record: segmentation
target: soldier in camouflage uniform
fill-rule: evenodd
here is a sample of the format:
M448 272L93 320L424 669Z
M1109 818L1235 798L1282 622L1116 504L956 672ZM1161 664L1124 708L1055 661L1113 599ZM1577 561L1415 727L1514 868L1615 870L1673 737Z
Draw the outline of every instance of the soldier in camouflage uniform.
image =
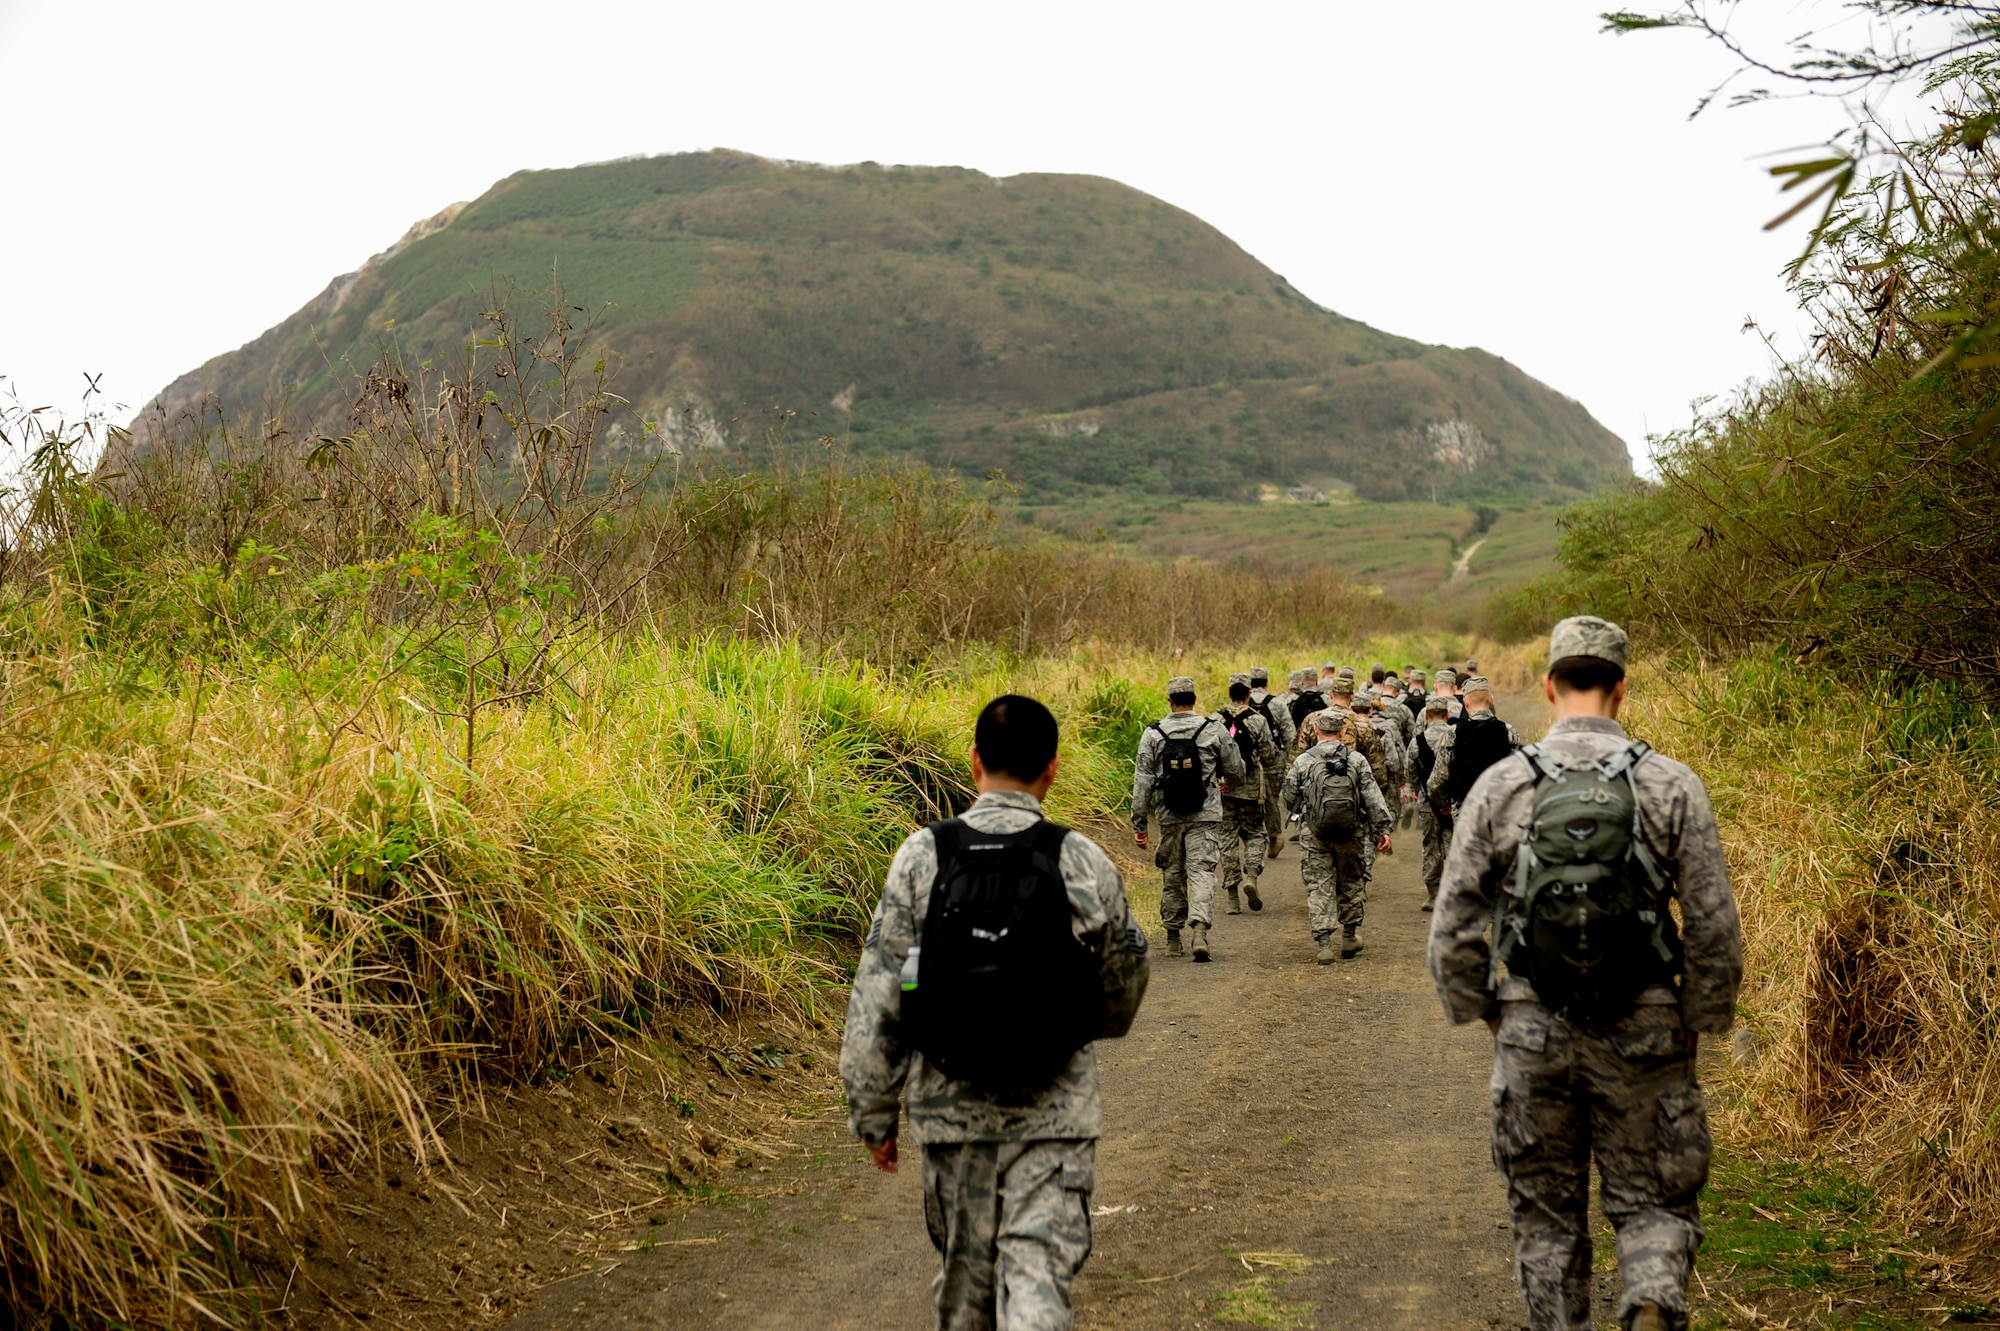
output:
M1390 790L1391 775L1388 767L1387 754L1381 737L1372 725L1356 722L1346 727L1345 741L1360 752L1367 761L1380 790ZM1338 708L1352 715L1355 701L1354 686L1351 679L1337 679L1331 686L1328 707Z
M1282 758L1266 718L1250 704L1251 675L1231 674L1229 686L1230 703L1210 717L1228 733L1240 756L1243 745L1235 740L1239 732L1247 732L1253 756L1246 780L1241 785L1224 783L1221 788L1222 819L1219 828L1219 880L1226 897L1228 915L1241 914L1241 900L1246 898L1252 912L1263 909L1258 884L1265 856L1266 826L1264 792L1267 777L1281 766Z
M1426 895L1422 911L1433 911L1452 835L1452 822L1430 795L1426 777L1423 787L1417 790L1415 802L1417 823L1422 839L1422 872ZM1443 697L1434 695L1425 704L1425 727L1419 738L1419 744L1428 750L1433 763L1440 748L1447 743L1452 732L1448 720L1449 701ZM1413 753L1413 773L1418 770L1417 756Z
M1278 797L1286 764L1282 756L1288 754L1297 728L1289 713L1289 697L1271 695L1269 691L1269 671L1259 666L1250 672L1251 686L1250 701L1271 724L1274 740L1281 758L1274 771L1267 771L1263 799L1266 821L1266 856L1274 859L1280 854L1285 828L1281 802Z
M1182 956L1181 930L1191 930L1193 959L1199 963L1211 960L1209 939L1220 847L1221 783L1240 787L1249 776L1237 747L1218 724L1195 711L1196 693L1193 679L1177 676L1168 681L1169 714L1144 730L1136 756L1131 815L1137 846L1146 849L1153 796L1161 784L1161 760L1168 738L1196 737L1206 795L1204 806L1193 814L1178 814L1162 806L1157 813L1161 836L1154 863L1163 870L1161 914L1167 937L1167 956Z
M1451 813L1446 797L1452 774L1452 761L1459 734L1458 728L1448 726L1443 736L1433 742L1435 761L1427 785L1429 794L1438 806ZM1483 677L1474 677L1466 680L1466 687L1459 699L1464 710L1460 722L1480 717L1494 717L1495 700L1490 682ZM1505 725L1509 744L1519 748L1519 739L1511 723L1501 723Z
M1447 699L1449 720L1454 724L1461 718L1463 710L1462 705L1457 697L1457 675L1452 669L1439 669L1435 676L1432 696L1441 696Z
M1350 720L1341 708L1324 708L1312 719L1319 743L1291 763L1281 794L1287 808L1300 817L1301 875L1307 889L1308 912L1320 965L1331 964L1335 958L1334 931L1340 929L1339 957L1352 958L1364 949L1358 931L1363 919L1365 881L1362 854L1364 841L1383 851L1390 849L1393 821L1366 762L1338 739ZM1367 822L1348 838L1324 841L1310 825L1324 782L1350 779L1359 791Z
M885 1171L898 1168L898 1104L906 1098L910 1133L921 1148L926 1223L943 1262L935 1286L938 1331L1067 1331L1072 1325L1070 1288L1091 1250L1090 1210L1096 1140L1104 1131L1093 1045L1084 1045L1048 1085L998 1093L949 1078L901 1041L902 970L916 954L938 868L935 838L928 827L909 836L895 856L856 971L840 1059L853 1130ZM1097 950L1104 1007L1099 1038L1116 1038L1130 1030L1148 980L1146 938L1129 911L1119 872L1101 848L1073 830L1061 842L1058 868L1069 894L1075 932ZM1025 699L1004 698L982 712L973 762L979 797L962 817L973 829L999 835L1021 832L1042 819L1041 799L1056 775L1054 720L1036 704L1044 724L1033 734ZM988 715L1006 703L996 726Z
M1680 906L1682 951L1678 984L1656 984L1640 993L1635 1009L1604 1027L1545 1009L1532 985L1511 971L1495 983L1487 935L1530 821L1537 783L1529 759L1516 753L1487 771L1461 809L1431 931L1429 965L1451 1020L1484 1020L1497 1035L1492 1087L1494 1160L1508 1181L1518 1275L1534 1331L1582 1331L1590 1326L1592 1247L1588 1221L1589 1161L1597 1160L1604 1212L1616 1230L1623 1287L1616 1314L1626 1331L1682 1331L1688 1324L1686 1289L1702 1234L1697 1199L1709 1166L1710 1138L1694 1062L1698 1033L1720 1035L1730 1030L1742 969L1740 926L1715 816L1703 784L1688 767L1650 751L1631 768L1641 840ZM1545 690L1555 717L1539 747L1542 763L1561 767L1607 761L1625 752L1629 740L1615 718L1625 695L1626 634L1596 617L1574 617L1554 627Z

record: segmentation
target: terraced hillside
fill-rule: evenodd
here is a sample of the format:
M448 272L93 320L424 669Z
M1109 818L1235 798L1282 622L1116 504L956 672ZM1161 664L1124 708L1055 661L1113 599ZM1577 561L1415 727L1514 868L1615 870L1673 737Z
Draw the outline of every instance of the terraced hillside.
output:
M1039 498L1108 492L1246 499L1268 484L1350 489L1364 499L1571 498L1630 474L1625 447L1578 403L1487 352L1424 346L1322 309L1201 219L1111 180L1069 175L990 176L960 168L819 167L716 151L514 174L471 203L445 210L254 341L183 376L161 395L169 408L215 393L230 410L287 409L323 421L339 416L355 378L392 342L409 361L448 357L474 335L497 292L525 313L559 286L566 303L596 312L598 333L618 359L618 388L666 446L754 453L772 406L799 411L810 431L846 436L854 447L969 469L1001 468Z

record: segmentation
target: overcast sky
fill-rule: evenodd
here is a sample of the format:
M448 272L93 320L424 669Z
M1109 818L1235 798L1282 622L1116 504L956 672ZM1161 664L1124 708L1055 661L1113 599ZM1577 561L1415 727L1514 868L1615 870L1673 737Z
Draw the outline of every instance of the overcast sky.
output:
M1777 274L1802 234L1759 232L1777 207L1759 155L1822 139L1842 122L1835 105L1789 104L1686 118L1723 59L1688 35L1598 36L1600 0L1448 0L1238 5L1067 3L511 3L0 0L7 114L0 367L25 399L71 406L89 370L115 400L137 406L177 375L254 337L424 217L518 169L721 146L795 160L969 165L990 173L1077 172L1113 177L1201 215L1322 304L1395 333L1498 353L1581 402L1643 458L1645 435L1686 422L1690 403L1766 370L1769 353L1740 328L1751 315L1796 347L1799 320ZM1774 34L1795 30L1825 3L1771 0L1752 6Z

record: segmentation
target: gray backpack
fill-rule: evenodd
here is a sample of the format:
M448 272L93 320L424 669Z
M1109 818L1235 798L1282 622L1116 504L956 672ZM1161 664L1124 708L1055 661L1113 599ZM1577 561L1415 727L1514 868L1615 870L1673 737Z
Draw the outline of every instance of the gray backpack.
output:
M1522 748L1535 780L1531 820L1520 844L1512 885L1500 894L1495 910L1493 972L1502 964L1532 983L1543 1006L1578 1023L1592 1027L1612 1024L1630 1013L1640 992L1655 984L1674 985L1681 967L1679 937L1667 907L1671 892L1643 840L1634 771L1652 749L1635 740L1604 762L1560 766L1537 744Z
M1335 751L1325 759L1308 793L1306 813L1309 829L1322 842L1342 842L1352 838L1365 821L1365 807L1354 765L1358 756L1354 750L1344 745L1336 745Z

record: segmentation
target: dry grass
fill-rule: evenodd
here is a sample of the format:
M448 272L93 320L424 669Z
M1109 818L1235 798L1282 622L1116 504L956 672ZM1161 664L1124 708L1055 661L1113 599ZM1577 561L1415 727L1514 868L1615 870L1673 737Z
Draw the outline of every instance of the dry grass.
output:
M1982 1241L2000 1234L2000 1071L1994 1025L2000 994L2000 823L1992 792L1997 737L1991 716L1938 690L1912 689L1891 698L1842 691L1832 679L1767 662L1642 672L1631 719L1638 732L1695 766L1709 785L1721 819L1745 926L1748 968L1740 1015L1750 1032L1729 1083L1735 1095L1724 1121L1739 1138L1782 1140L1803 1151L1835 1151L1916 1221L1960 1227Z

